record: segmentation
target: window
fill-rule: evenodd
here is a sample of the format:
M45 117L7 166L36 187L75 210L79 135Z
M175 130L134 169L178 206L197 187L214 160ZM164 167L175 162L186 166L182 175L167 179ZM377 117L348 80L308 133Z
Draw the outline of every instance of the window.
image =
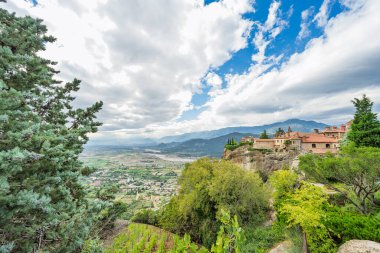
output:
M326 144L326 148L329 149L330 148L330 144Z
M312 146L312 148L316 148L316 144L313 143Z

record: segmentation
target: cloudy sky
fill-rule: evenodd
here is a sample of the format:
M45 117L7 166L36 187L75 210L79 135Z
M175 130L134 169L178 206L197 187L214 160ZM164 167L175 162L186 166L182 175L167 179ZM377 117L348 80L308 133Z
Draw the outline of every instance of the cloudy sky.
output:
M76 106L86 106L98 100L104 101L104 108L98 117L104 124L94 138L100 140L134 140L141 137L152 138L195 131L215 129L230 126L254 126L294 118L320 121L331 124L344 122L352 117L353 109L350 100L365 93L377 104L375 111L380 112L380 33L380 0L304 0L300 1L270 0L221 0L217 1L187 0L95 0L87 1L65 0L8 0L2 7L21 15L30 15L44 19L50 33L57 38L57 42L49 46L41 55L59 62L60 78L67 81L76 77L82 80L82 88L77 97Z

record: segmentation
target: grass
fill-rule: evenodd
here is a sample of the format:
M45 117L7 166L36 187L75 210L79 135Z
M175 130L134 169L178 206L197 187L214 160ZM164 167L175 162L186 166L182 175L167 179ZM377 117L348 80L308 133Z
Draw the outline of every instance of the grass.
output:
M289 253L297 253L302 252L302 245L303 241L302 234L300 229L294 228L288 228L283 224L274 223L272 226L266 226L252 227L244 228L244 235L245 240L241 248L241 252L265 253L280 243L285 241L289 241L292 247L289 249Z

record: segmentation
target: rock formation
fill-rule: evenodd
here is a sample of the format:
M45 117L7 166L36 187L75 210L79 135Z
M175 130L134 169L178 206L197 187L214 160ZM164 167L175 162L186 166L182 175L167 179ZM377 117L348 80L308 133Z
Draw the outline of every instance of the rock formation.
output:
M345 243L339 247L338 252L339 253L380 253L380 243L375 242L367 240L350 240Z
M239 165L248 170L256 171L263 175L269 175L273 171L281 169L285 166L291 166L299 154L299 151L290 150L288 151L284 150L281 152L276 152L272 150L266 149L255 149L248 145L237 148L232 151L226 149L222 158L233 162Z

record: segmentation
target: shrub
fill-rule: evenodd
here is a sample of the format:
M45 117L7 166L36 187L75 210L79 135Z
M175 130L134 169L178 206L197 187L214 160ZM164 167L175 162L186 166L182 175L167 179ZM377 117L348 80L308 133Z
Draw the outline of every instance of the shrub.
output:
M259 176L255 173L247 171L232 163L227 161L211 160L206 157L186 166L179 180L180 188L179 195L172 198L169 204L165 206L160 217L160 225L164 228L176 233L183 234L188 233L196 241L201 243L206 246L210 247L215 241L218 229L221 224L216 218L223 208L232 215L237 215L238 221L243 226L250 224L256 224L262 221L265 217L268 206L269 193L267 188Z
M335 241L339 244L352 239L370 240L380 242L380 221L379 217L369 216L364 215L357 213L346 211L342 208L336 207L332 207L327 209L327 210L323 224L327 227Z
M156 212L150 209L143 209L145 210L141 210L135 213L131 220L133 222L146 224L153 225L157 225L158 223L157 215Z

